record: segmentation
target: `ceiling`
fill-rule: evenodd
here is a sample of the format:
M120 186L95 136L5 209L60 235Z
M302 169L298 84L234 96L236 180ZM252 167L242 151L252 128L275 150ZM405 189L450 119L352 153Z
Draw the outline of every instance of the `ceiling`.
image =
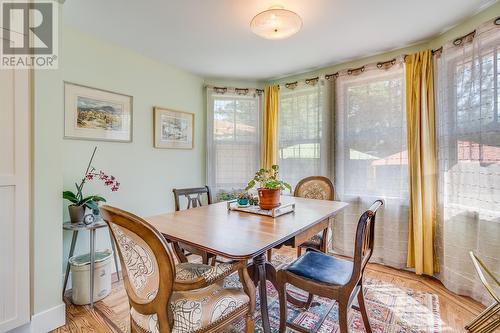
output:
M409 45L432 37L473 15L495 1L489 0L251 0L67 0L63 10L65 23L82 31L138 52L144 55L202 76L238 79L263 80L301 72ZM303 19L303 28L296 35L284 40L265 40L251 33L249 24L253 16L275 4L281 4L287 9L297 12Z

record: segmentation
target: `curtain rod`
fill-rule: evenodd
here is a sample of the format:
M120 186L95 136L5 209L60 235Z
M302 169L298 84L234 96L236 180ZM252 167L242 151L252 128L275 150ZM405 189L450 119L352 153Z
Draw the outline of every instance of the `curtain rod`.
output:
M205 88L212 89L217 93L220 94L224 94L228 92L233 92L237 94L238 95L247 95L251 92L255 92L259 96L263 94L264 90L263 89L253 88L243 88L219 86L207 85L206 84Z
M476 33L476 29L466 34L453 40L453 45L458 46L462 45L465 42L474 38ZM395 65L397 61L397 57L387 61L377 62L375 66L379 69L388 69ZM365 71L367 65L356 68L347 68L347 75L358 75ZM326 74L322 77L328 81L339 77L340 74L338 70L337 72L330 74ZM298 81L290 82L284 84L285 87L289 89L293 89L297 87ZM443 50L443 46L432 50L432 55L439 56ZM310 84L314 81L313 85L317 83L320 77L314 77L316 78L308 79L304 80L306 84ZM493 22L495 25L500 26L500 17L497 17ZM403 54L401 56L404 62L407 56L408 55Z

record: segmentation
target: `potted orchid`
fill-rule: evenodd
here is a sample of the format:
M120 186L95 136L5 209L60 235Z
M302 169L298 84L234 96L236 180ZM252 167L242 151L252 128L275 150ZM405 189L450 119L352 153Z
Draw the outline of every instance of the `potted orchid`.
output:
M90 209L94 214L98 214L98 206L99 202L106 202L106 199L101 196L97 195L83 196L83 189L86 182L98 179L102 181L104 185L110 188L112 192L118 191L120 184L114 176L108 175L102 171L97 172L97 170L91 165L97 149L97 147L95 147L89 162L83 178L79 183L75 183L76 188L76 192L70 191L63 191L63 198L71 202L71 203L68 207L71 223L77 223L82 222L84 218L86 209Z
M280 197L281 191L288 189L291 193L292 189L290 184L279 179L279 165L272 165L271 169L261 169L257 171L253 179L250 180L246 188L247 191L258 184L259 186L258 190L259 204L260 208L267 210L275 208L280 205Z

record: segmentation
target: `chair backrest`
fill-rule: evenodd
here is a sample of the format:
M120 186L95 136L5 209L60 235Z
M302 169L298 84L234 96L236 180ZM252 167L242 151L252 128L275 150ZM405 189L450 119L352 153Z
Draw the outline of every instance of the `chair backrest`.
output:
M175 204L175 210L178 211L180 210L180 200L179 200L181 196L185 196L187 200L187 205L186 209L194 208L197 207L202 206L202 195L206 193L207 197L207 203L211 205L211 194L208 186L203 186L205 187L177 189L175 188L173 189Z
M364 212L359 219L356 232L353 271L349 284L356 285L362 277L365 268L372 254L374 245L374 230L377 210L383 205L383 200L376 200L367 211Z
M161 322L168 324L168 306L175 276L175 267L171 251L161 233L148 223L139 217L117 208L106 205L100 208L101 215L109 227L115 242L120 259L124 283L130 305L138 312L145 315L157 313L159 320L160 332L168 331Z
M327 200L334 200L335 196L334 186L333 185L329 178L321 176L310 176L312 177L307 177L299 181L295 188L294 193L294 197L300 197L312 199Z
M475 269L483 285L487 290L495 301L500 304L500 297L496 293L494 288L490 284L484 274L484 271L496 285L496 288L500 287L500 283L498 279L494 275L478 257L471 251L469 253Z

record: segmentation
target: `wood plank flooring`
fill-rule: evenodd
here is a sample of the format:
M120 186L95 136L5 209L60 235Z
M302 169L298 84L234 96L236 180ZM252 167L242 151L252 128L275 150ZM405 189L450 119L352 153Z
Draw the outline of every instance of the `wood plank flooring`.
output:
M464 332L464 326L486 307L468 297L459 296L449 291L436 279L423 276L418 276L410 272L394 269L376 264L369 264L367 269L366 276L388 282L400 287L404 287L436 294L439 298L441 319L443 332ZM55 330L54 333L90 333L94 332L105 333L118 333L127 332L128 327L119 327L123 322L112 322L108 319L113 317L126 318L128 311L128 300L121 281L113 283L113 291L108 297L98 303L93 310L86 306L76 306L71 304L69 296L65 298L67 316L66 325ZM295 257L295 249L284 248L278 252Z

